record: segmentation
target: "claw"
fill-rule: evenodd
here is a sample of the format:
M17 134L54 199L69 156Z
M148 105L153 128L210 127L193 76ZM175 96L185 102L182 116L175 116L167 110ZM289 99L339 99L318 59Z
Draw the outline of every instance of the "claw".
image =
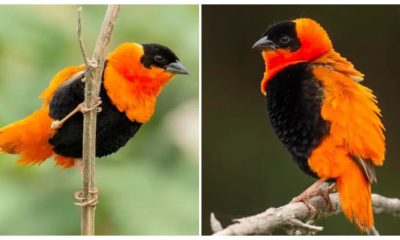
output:
M332 212L334 209L333 204L329 196L330 193L334 190L335 186L335 184L333 184L328 187L323 189L321 188L321 184L325 182L325 179L319 179L302 193L298 196L292 199L293 200L289 203L302 202L307 206L308 210L309 209L310 213L318 213L318 210L308 201L312 198L316 196L320 196L323 197L326 202L328 209L329 212Z
M99 107L102 103L102 100L101 99L97 99L95 104L94 106L89 108L85 107L84 107L82 103L79 105L78 106L79 109L77 110L79 111L83 114L93 110L96 109L97 109L97 112Z
M310 195L303 193L297 197L293 198L291 202L290 203L302 202L307 208L308 210L310 215L310 219L314 219L319 213L319 211L315 206L311 204L309 200L311 199Z
M311 216L311 219L313 219L317 214L318 216L319 210L307 200L302 200L302 201L308 209L309 212Z
M335 185L335 183L331 185L324 189L321 189L320 187L320 194L324 199L326 202L328 208L328 212L330 213L333 212L334 208L333 204L329 196L330 192L331 194L335 188L336 183Z

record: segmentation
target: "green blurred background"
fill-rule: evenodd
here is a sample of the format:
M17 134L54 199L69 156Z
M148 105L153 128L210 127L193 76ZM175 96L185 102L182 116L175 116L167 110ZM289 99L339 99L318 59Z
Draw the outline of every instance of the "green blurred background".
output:
M96 213L96 234L119 235L198 234L198 150L198 97L199 53L198 5L147 5L122 5L109 49L113 49L122 42L135 41L140 43L153 42L164 44L175 52L189 71L190 75L178 76L167 86L160 96L153 119L143 127L129 143L116 154L98 160L96 166L97 185L100 191L100 201ZM65 66L81 64L82 60L76 36L77 6L11 6L1 5L0 10L0 115L0 127L26 116L39 107L41 103L37 97L46 86L53 75ZM72 193L80 189L81 185L80 174L75 169L63 170L54 166L52 159L39 166L28 167L15 164L17 157L12 155L0 155L0 235L75 235L80 233L80 210L74 204ZM106 9L104 5L83 5L83 34L88 50L92 50Z
M377 169L378 183L373 185L373 191L391 197L400 197L399 177L400 163L399 139L400 133L400 114L399 110L400 96L400 69L399 65L400 41L400 6L255 6L212 6L202 6L202 67L203 71L202 92L202 114L203 118L202 153L203 160L202 165L202 218L203 234L210 234L209 217L211 211L215 212L217 218L222 220L223 224L228 224L230 219L254 214L271 207L277 207L285 204L311 184L315 180L304 174L292 160L289 154L274 134L268 119L264 98L259 89L264 70L263 62L259 51L252 50L251 46L258 40L269 25L278 21L300 17L310 17L321 23L329 33L336 50L354 63L356 67L366 75L365 85L372 88L378 97L383 114L383 121L387 130L387 159L383 167ZM340 214L316 223L325 227L322 234L359 234L358 230ZM376 228L383 234L400 234L400 219L385 214L375 214Z

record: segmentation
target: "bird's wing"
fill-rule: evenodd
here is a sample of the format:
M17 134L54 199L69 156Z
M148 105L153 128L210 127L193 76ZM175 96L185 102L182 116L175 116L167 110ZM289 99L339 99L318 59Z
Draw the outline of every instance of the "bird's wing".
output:
M49 104L57 89L64 84L75 80L81 78L84 73L85 73L85 66L83 65L78 65L80 66L75 66L67 67L62 70L55 75L52 79L49 86L41 93L39 97L43 100L43 105L47 105Z
M344 147L364 172L368 179L373 182L376 178L373 168L373 165L382 165L384 160L385 150L385 146L384 127L380 118L380 110L377 105L377 100L370 89L356 82L349 76L333 69L320 65L315 65L312 70L315 77L323 85L324 91L324 99L321 108L321 114L323 118L331 123L330 128L330 133L338 145Z
M341 73L346 76L350 77L353 80L357 82L362 82L364 79L364 74L357 70L351 62L345 58L335 51L332 50L325 54L321 57L312 62L315 64L318 65L323 65L326 67L333 69L337 72Z

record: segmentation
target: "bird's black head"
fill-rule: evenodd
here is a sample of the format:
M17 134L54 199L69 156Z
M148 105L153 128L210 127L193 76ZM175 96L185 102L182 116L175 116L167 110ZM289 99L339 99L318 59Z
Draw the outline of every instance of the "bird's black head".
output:
M297 36L295 22L291 21L284 21L272 25L267 29L262 38L257 41L253 46L253 48L263 50L271 49L274 50L281 48L285 49L289 49L293 52L298 50L300 47L300 42Z
M175 74L188 74L188 73L184 66L180 62L178 57L168 48L162 45L150 43L151 44L142 44L144 51L144 53L140 60L143 65L147 68L151 68L153 66L165 69L165 70Z

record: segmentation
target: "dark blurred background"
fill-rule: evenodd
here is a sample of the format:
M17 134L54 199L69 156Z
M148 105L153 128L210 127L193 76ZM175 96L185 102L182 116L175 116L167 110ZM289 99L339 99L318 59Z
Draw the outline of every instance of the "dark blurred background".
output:
M268 119L264 97L260 92L260 84L264 70L264 64L259 51L252 50L251 46L258 40L269 25L278 21L303 17L310 17L319 22L328 32L336 50L355 64L356 68L367 76L363 84L373 89L379 100L379 105L383 113L383 119L387 132L387 153L385 165L377 169L378 183L373 185L373 192L392 197L400 197L399 181L400 158L400 114L399 110L400 98L400 69L399 65L400 43L400 6L282 6L254 5L218 6L214 5L202 7L202 123L203 127L202 142L202 206L202 229L204 234L210 234L209 213L214 212L224 225L228 224L230 219L259 213L267 208L281 206L285 204L315 181L303 173L292 160L289 154L274 134ZM340 214L316 223L325 227L322 234L359 234L357 228L351 224ZM376 228L383 234L400 234L400 219L385 214L375 214Z
M198 156L199 152L198 101L199 52L198 5L122 5L116 24L109 50L113 49L122 42L135 41L140 43L153 42L164 44L175 52L189 71L190 75L180 75L168 84L159 97L153 119L143 127L129 143L116 154L97 160L96 167L97 186L100 191L100 201L96 213L96 233L102 235L147 235L172 234L198 235L198 207L199 203L198 182ZM82 58L76 38L77 5L43 6L12 6L1 5L0 13L0 126L19 120L40 107L41 102L37 97L48 84L53 75L66 66L82 64ZM54 166L53 160L48 160L41 166L20 166L15 163L17 156L0 154L0 235L75 235L80 233L80 210L74 204L72 193L80 189L81 185L80 175L76 169L63 170ZM83 10L83 36L87 49L91 51L95 43L106 9L105 5L84 5Z

